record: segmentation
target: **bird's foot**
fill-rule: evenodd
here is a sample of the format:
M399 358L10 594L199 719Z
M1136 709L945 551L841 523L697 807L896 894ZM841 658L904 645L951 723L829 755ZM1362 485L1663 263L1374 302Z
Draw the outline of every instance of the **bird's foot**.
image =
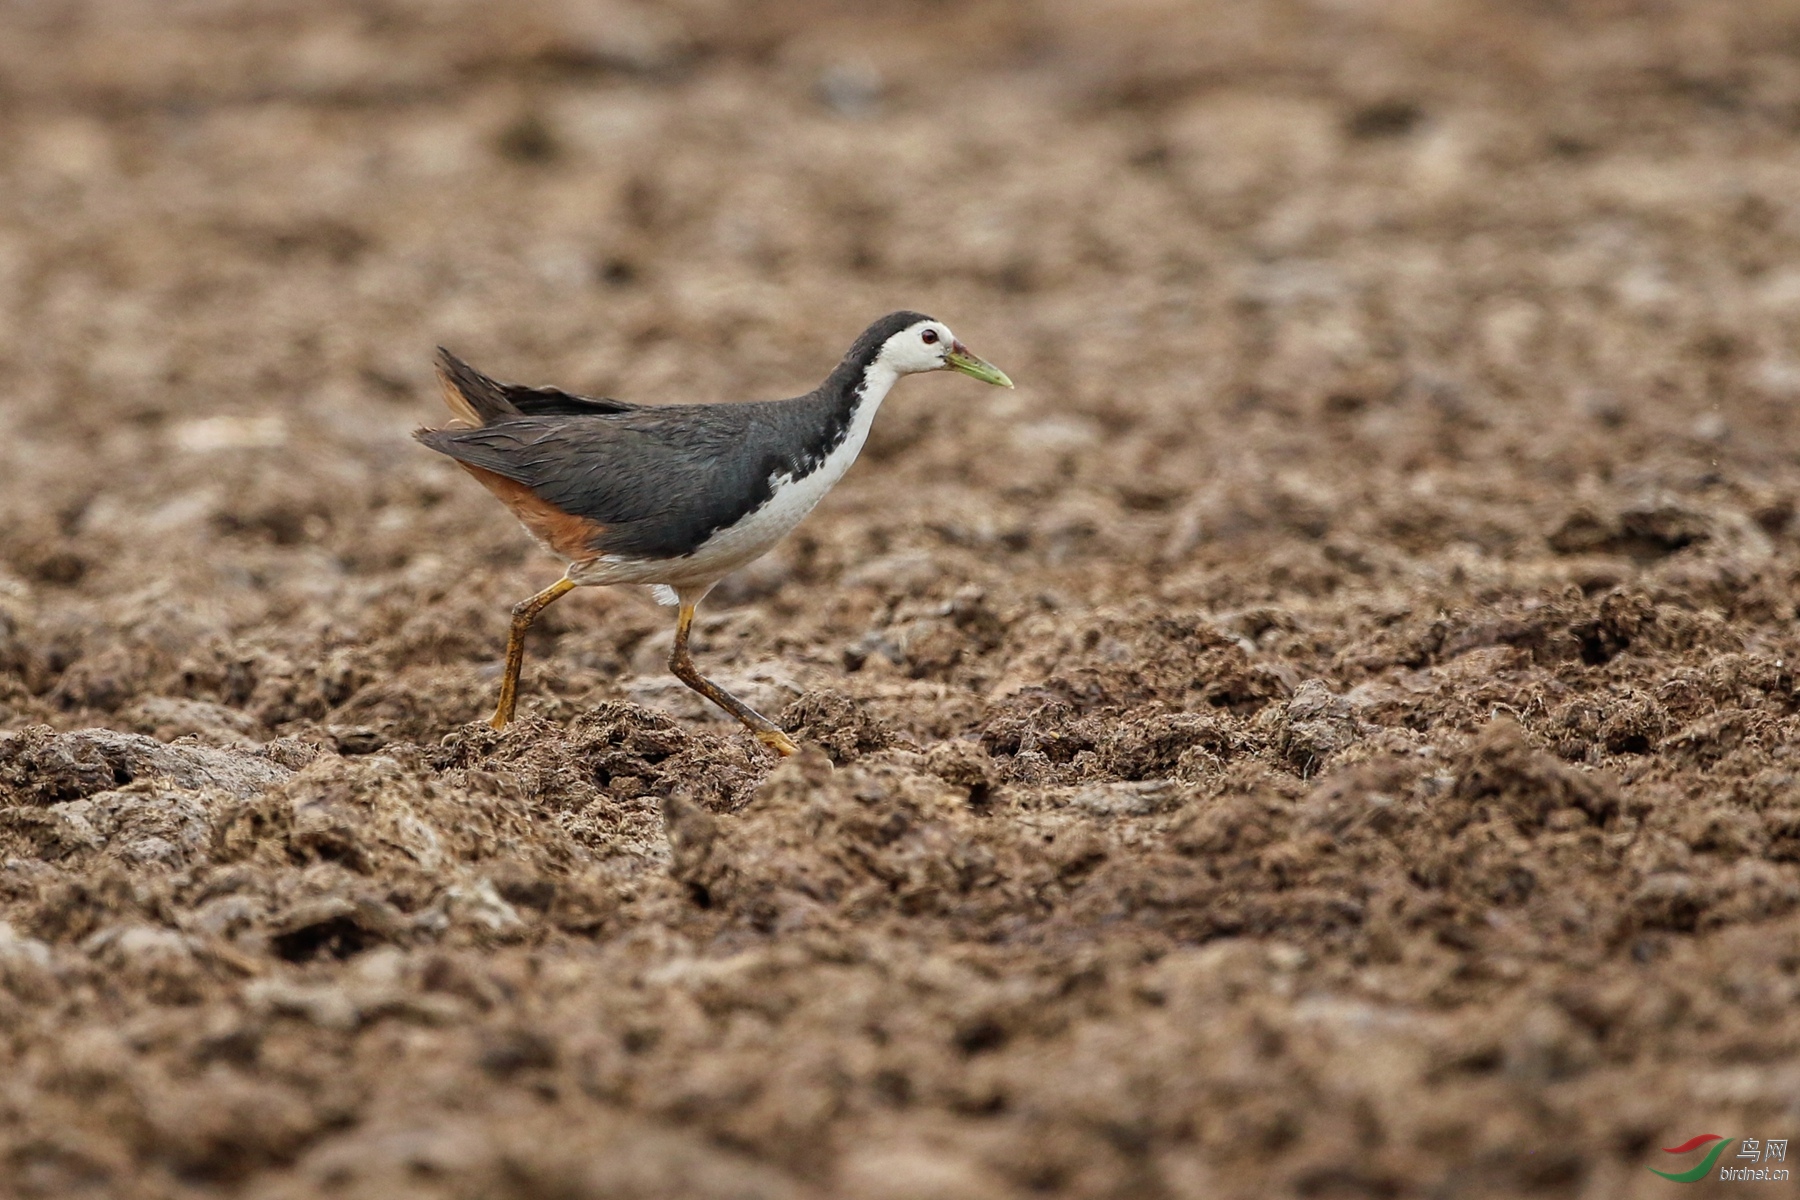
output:
M799 752L799 746L781 730L754 731L757 739L783 757L791 756Z

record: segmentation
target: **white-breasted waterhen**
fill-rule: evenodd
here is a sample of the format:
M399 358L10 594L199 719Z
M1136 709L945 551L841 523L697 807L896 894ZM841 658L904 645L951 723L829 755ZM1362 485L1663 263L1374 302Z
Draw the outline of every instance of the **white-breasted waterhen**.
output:
M950 369L999 386L1013 386L1004 372L969 352L942 322L904 310L873 322L818 389L787 400L693 405L646 406L494 381L440 348L439 369L445 400L457 417L447 428L417 431L419 442L454 459L509 507L539 544L569 564L562 579L514 607L498 704L490 724L498 730L513 719L526 632L542 610L578 585L647 584L679 606L670 668L677 678L739 720L764 744L786 756L798 749L784 731L698 672L687 649L695 608L720 578L765 553L803 519L857 458L884 397L903 374Z

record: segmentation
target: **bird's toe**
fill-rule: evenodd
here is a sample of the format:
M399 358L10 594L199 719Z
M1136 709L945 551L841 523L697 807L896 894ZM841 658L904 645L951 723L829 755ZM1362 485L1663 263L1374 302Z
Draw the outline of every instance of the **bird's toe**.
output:
M793 756L799 752L799 746L781 730L756 731L757 739L783 757Z

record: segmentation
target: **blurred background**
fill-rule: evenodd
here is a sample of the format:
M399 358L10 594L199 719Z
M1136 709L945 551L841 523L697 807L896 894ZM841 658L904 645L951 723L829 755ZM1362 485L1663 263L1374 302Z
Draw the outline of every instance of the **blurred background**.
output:
M64 974L35 991L40 1036L0 1050L0 1113L39 1114L13 1147L49 1196L161 1169L166 1193L280 1179L303 1156L319 1189L366 1160L408 1179L415 1142L336 1140L479 1111L493 1175L460 1174L461 1137L416 1152L479 1195L1076 1196L1630 1194L1651 1155L1705 1126L1781 1138L1794 1129L1800 817L1794 798L1796 512L1800 483L1800 4L1783 0L368 0L8 0L0 5L0 731L100 726L342 775L308 795L402 798L449 836L504 776L533 806L503 844L427 870L350 821L367 861L253 845L230 871L126 859L29 814L0 821L0 911ZM670 616L637 593L583 590L533 631L521 712L543 718L497 750L462 727L490 709L510 606L557 575L492 497L408 435L444 417L429 366L440 343L496 377L657 403L772 398L812 388L871 318L901 306L931 312L1019 382L1011 393L948 376L908 380L886 404L862 460L797 535L715 592L699 629L702 666L840 758L881 751L887 801L991 875L991 891L892 894L873 817L796 851L783 823L733 824L769 766L663 670ZM701 908L671 880L660 798L678 784L807 879L845 870L880 919L814 897L785 910ZM713 1184L482 1185L540 1161L549 1130L598 1129L628 1108L675 1163L723 1161ZM323 1001L238 991L251 975L345 987L364 962L439 1005L358 1039ZM218 956L111 991L115 952L89 936L125 913ZM531 867L497 952L489 854ZM35 771L22 739L3 743L0 793L29 809ZM421 923L403 938L343 923L369 896ZM696 961L768 937L767 960L734 983ZM191 822L200 863L239 811L211 794ZM344 905L309 926L283 913L295 895ZM134 1050L90 1044L130 1016ZM876 803L815 781L821 806ZM567 1178L611 1158L573 1149ZM753 1159L761 1191L726 1186ZM827 1007L860 996L880 1021Z

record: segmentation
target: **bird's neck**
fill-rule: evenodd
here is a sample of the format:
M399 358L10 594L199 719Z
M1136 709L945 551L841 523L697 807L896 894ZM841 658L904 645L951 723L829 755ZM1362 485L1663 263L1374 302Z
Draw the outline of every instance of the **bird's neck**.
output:
M898 378L898 373L871 352L865 360L861 355L848 356L837 365L819 389L819 393L830 399L834 408L845 414L853 412L867 402L877 408Z
M871 418L900 376L894 369L882 362L877 361L869 364L863 369L861 377L852 389L850 408L860 415L865 409Z
M859 453L883 400L900 376L891 366L872 359L864 363L848 359L839 365L816 393L812 403L823 405L817 412L823 423L803 456L802 471L809 472L830 459L840 464L836 469L839 474Z
M899 373L875 357L863 363L848 358L835 369L820 390L830 412L832 426L839 428L855 428L865 432L882 402L899 378Z
M864 368L860 379L850 390L843 415L847 428L846 441L850 443L852 456L860 451L882 402L899 378L899 373L884 363L874 361Z

